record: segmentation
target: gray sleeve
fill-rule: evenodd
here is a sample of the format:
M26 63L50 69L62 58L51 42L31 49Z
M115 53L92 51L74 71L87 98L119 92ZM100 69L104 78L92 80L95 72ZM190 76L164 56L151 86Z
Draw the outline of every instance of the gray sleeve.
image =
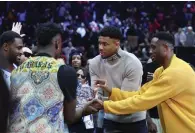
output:
M95 71L97 66L96 66L93 64L92 63L91 61L89 64L89 70L91 81L91 86L93 90L95 84L95 80L99 79L99 77L97 73L97 71Z
M130 63L126 66L125 70L126 69L124 78L122 84L121 89L124 90L129 91L138 90L141 86L143 71L143 69L142 64L136 61L136 63Z
M92 89L96 89L95 88L94 84L95 86L95 80L100 79L100 77L98 75L98 71L96 70L97 68L97 66L91 63L89 63L89 69L91 80L91 85ZM103 96L104 93L102 89L98 89L98 92L97 92L95 97L102 100Z

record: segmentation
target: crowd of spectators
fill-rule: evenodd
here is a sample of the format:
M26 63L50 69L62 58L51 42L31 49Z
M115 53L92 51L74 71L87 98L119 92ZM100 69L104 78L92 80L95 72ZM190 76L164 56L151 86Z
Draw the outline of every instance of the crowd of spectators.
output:
M159 31L164 31L172 33L175 37L175 46L195 46L195 34L192 29L195 29L195 20L194 18L195 6L193 2L143 2L116 2L80 2L36 2L10 2L6 2L0 2L0 33L10 30L13 22L22 22L22 33L26 34L24 41L25 45L33 49L36 45L35 35L34 33L37 26L41 23L49 21L59 23L63 27L64 33L63 52L67 59L72 49L79 49L83 54L86 60L92 58L98 54L98 34L101 29L106 26L111 25L118 27L123 34L121 41L121 47L126 50L133 53L142 61L147 61L149 58L149 50L148 45L153 34Z
M159 31L169 32L175 37L175 47L183 48L184 47L195 47L195 34L193 30L195 27L195 21L194 17L195 9L195 4L192 2L140 2L123 2L119 1L111 2L80 2L82 1L76 2L34 2L28 1L24 2L14 2L6 1L4 2L0 2L0 35L5 31L11 30L13 22L22 22L22 28L21 35L25 34L24 38L25 49L31 48L28 50L23 50L23 56L28 57L36 53L36 42L35 31L40 23L50 22L54 22L60 25L64 31L63 36L63 54L59 61L60 61L74 67L77 72L79 83L77 87L77 106L81 106L78 101L85 102L89 100L87 99L93 97L90 81L89 68L89 62L86 61L92 58L99 54L98 47L98 40L99 32L106 26L114 26L119 28L122 34L121 43L121 48L136 55L141 61L143 64L150 61L149 46L152 36ZM186 55L184 59L194 65L189 58L190 57ZM78 129L74 127L72 128L69 124L69 130ZM81 110L84 114L88 111L86 107L85 110ZM94 121L95 125L99 125ZM95 121L96 116L95 114L94 119ZM34 52L31 53L30 49ZM28 52L29 56L26 55Z

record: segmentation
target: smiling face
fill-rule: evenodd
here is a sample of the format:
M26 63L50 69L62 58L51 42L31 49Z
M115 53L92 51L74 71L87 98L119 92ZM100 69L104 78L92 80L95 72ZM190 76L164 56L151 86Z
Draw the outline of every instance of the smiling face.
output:
M151 42L150 47L150 51L152 60L157 62L161 64L162 64L162 63L166 57L168 52L169 51L168 46L165 41L159 40L158 39L154 37Z
M4 52L5 50L6 56L7 56L10 63L19 64L20 62L20 57L22 53L23 43L22 39L20 38L15 38L13 42L11 43L12 42L8 43L5 43L3 46Z
M20 57L20 64L21 64L27 60L28 58L24 56L26 55L22 54Z

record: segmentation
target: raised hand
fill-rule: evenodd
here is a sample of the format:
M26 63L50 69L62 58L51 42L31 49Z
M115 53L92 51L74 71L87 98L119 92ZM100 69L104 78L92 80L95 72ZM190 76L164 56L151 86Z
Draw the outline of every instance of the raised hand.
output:
M15 22L17 23L13 23L12 27L12 31L16 32L17 33L22 37L26 36L24 35L26 34L20 34L22 26L20 22Z
M98 90L97 89L101 88L103 90L109 93L110 95L111 91L111 88L108 88L107 84L106 86L106 81L105 80L101 80L99 79L95 81L95 87L94 91L97 92Z

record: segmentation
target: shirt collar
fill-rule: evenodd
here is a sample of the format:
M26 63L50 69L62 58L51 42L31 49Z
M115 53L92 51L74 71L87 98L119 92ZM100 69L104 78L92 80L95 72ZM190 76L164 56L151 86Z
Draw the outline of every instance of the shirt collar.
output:
M0 68L2 70L7 73L11 73L12 72L8 69L4 68ZM15 64L13 64L14 69L13 70L17 68L17 65Z
M122 54L122 49L120 47L117 52L113 55L105 59L108 61L114 61L120 58L121 58Z
M163 71L170 67L174 62L175 58L176 60L176 55L174 54L171 59L169 66L165 69L162 67Z
M17 66L16 63L15 65L14 63L13 65L16 70Z
M38 53L34 56L41 56L52 57L52 56L47 53Z

